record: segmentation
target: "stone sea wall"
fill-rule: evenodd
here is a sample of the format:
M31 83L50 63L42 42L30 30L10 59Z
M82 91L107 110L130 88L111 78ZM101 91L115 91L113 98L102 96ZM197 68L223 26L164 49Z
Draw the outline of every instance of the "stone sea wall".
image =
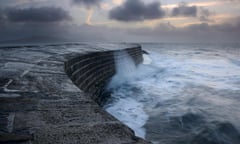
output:
M144 144L149 143L144 140L135 136L133 131L128 127L102 109L98 103L103 99L98 97L107 82L115 72L113 54L117 51L127 51L130 56L134 59L136 64L142 61L141 50L139 46L127 44L107 44L71 43L69 44L43 45L0 47L0 139L0 143L33 144L121 144L129 143ZM126 57L123 54L122 58ZM125 50L122 49L129 48Z
M98 103L100 104L105 101L106 95L104 95L104 90L111 77L115 74L116 70L115 65L115 60L118 59L124 59L124 58L129 56L132 58L136 65L137 65L143 61L142 52L142 50L140 46L135 46L135 47L123 49L123 50L108 51L100 52L94 52L86 54L80 55L66 62L65 63L65 68L66 72L72 81L81 89L85 92L90 94L93 99Z

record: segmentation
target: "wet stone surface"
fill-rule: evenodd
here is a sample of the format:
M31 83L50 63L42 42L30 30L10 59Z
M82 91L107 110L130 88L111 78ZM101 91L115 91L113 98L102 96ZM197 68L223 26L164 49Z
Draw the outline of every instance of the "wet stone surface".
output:
M64 67L64 63L76 55L88 53L92 51L101 51L114 50L114 45L94 44L65 44L65 45L31 46L0 47L0 135L0 143L37 143L50 143L79 143L87 144L100 143L104 144L121 143L149 143L135 136L133 131L124 125L112 116L107 113L94 101L86 94L73 84L73 83L65 73ZM116 45L117 49L121 46ZM120 47L126 47L126 44Z

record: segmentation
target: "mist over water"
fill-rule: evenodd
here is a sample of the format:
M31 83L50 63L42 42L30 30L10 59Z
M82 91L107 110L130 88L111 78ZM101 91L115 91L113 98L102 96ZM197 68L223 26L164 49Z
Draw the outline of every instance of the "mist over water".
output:
M108 88L112 91L111 97L105 106L107 111L133 129L137 135L158 144L240 144L240 76L240 45L236 44L212 45L214 44L142 44L144 50L148 51L150 55L145 55L145 62L137 67L134 66L130 57L126 60L117 62L117 72L110 83Z

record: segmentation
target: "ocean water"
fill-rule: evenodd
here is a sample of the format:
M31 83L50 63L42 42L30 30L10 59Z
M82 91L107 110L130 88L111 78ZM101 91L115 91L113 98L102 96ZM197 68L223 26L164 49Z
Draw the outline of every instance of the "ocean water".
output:
M130 57L121 62L117 61L117 72L108 85L108 89L112 92L110 98L104 107L107 111L134 130L136 135L157 144L240 144L240 44L147 44L142 44L143 49L149 53L144 55L144 63L136 67L133 63Z

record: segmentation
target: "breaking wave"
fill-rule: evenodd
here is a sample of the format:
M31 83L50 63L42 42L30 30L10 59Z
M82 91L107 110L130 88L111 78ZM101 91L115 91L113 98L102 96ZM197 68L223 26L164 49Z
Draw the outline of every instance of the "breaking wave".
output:
M240 50L240 46L233 46L229 45L228 48L216 45L195 45L185 44L179 45L169 44L143 44L144 50L148 51L149 55L144 55L144 63L136 67L130 57L124 60L116 60L117 72L107 87L112 92L110 98L104 107L107 111L134 130L137 136L144 138L158 144L183 144L236 144L240 143L239 123L240 117L240 68L239 64Z

